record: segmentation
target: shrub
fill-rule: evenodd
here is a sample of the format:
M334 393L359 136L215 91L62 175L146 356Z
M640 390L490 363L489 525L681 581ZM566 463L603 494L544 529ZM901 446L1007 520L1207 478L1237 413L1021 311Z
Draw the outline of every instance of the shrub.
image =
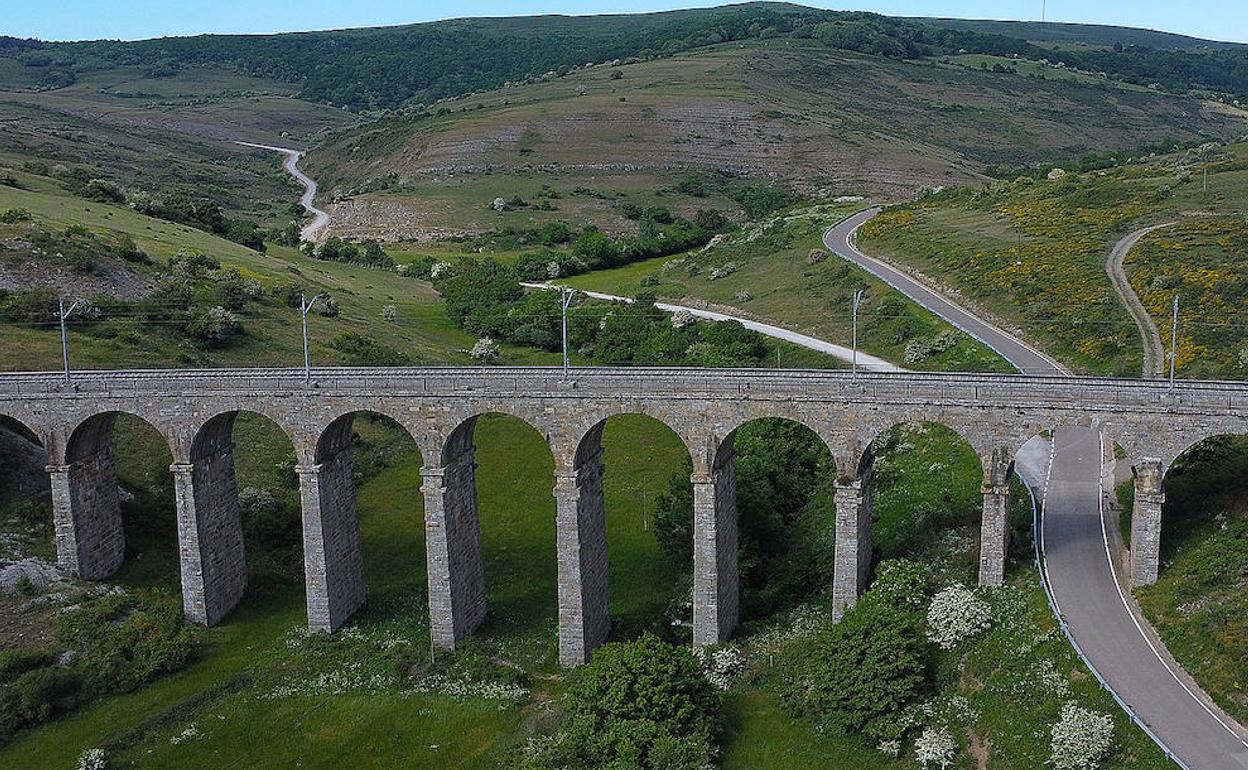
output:
M992 623L991 607L962 584L954 584L940 591L933 599L927 613L928 637L944 650L953 650L964 642L989 629Z
M892 605L887 599L897 589L886 587L885 591L869 590L840 621L820 634L812 648L804 647L785 663L790 677L784 700L790 708L815 720L822 728L845 734L862 733L874 741L897 740L903 736L907 723L903 716L916 705L927 686L926 672L927 648L920 614L905 606Z
M492 363L498 359L500 355L500 350L498 344L492 339L488 337L483 337L475 343L469 354L473 359L482 363Z
M1058 770L1097 770L1109 755L1113 745L1113 722L1110 716L1102 714L1069 703L1063 706L1060 719L1051 727L1051 764Z
M11 224L32 220L32 215L28 210L20 208L10 208L0 213L0 223Z
M934 766L944 770L952 766L956 755L957 748L953 738L948 729L942 726L926 726L915 742L915 758L924 769Z
M83 698L83 684L81 676L74 670L53 666L31 669L20 676L16 680L0 689L0 739L7 738L20 728L45 722L74 708Z
M388 323L397 323L398 319L398 312L396 306L393 304L387 304L382 308L381 315L383 320Z
M406 353L378 342L373 338L354 332L339 334L330 343L330 347L343 355L347 366L406 366L412 364L412 358Z
M86 751L78 758L75 770L108 770L108 762L107 757L103 749L98 748L94 748Z
M190 335L211 346L218 346L227 343L234 337L243 334L243 329L241 323L236 315L222 306L214 306L203 312L196 315L189 324L187 330Z
M748 217L752 219L757 219L773 212L794 205L802 199L791 190L764 183L758 183L742 187L734 196L734 200L741 205Z
M633 642L606 644L595 651L592 662L571 674L563 697L564 719L547 754L531 765L564 768L613 767L652 770L702 770L713 762L722 725L720 696L703 675L699 661L690 649L667 644L650 633Z
M81 651L75 662L75 669L82 672L84 688L91 694L105 694L129 692L165 674L180 670L190 661L197 647L198 637L194 627L185 621L180 601L175 598L148 596L106 595L82 604L58 617L58 633L63 642Z

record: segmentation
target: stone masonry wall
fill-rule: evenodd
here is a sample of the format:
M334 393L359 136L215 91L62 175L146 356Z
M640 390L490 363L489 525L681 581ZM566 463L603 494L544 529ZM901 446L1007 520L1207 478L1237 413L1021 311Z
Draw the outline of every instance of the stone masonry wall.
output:
M867 584L872 559L872 498L871 469L869 468L857 479L841 479L837 481L834 498L836 514L832 613L835 622L854 606Z
M361 533L353 477L352 449L348 445L312 467L299 466L308 617L309 628L314 631L334 632L341 627L366 599Z
M90 454L67 465L53 465L48 468L50 475L59 568L89 580L102 579L114 573L121 565L124 558L125 541L116 473L114 446L110 438Z
M486 611L485 592L476 491L474 453L471 442L452 453L441 467L422 468L426 518L426 541L429 587L429 603L433 643L442 648L453 649L483 622Z
M984 471L979 578L980 586L998 586L1003 585L1009 547L1011 494L1010 489L1012 459L1007 450L998 450L981 459Z
M737 622L739 609L738 524L736 501L735 456L730 446L720 450L710 474L693 474L694 510L693 588L693 639L695 646L715 645L729 638Z
M246 587L246 563L231 442L211 454L198 458L192 463L176 463L171 467L174 477L184 610L190 620L206 625L216 625L241 599Z
M578 665L588 661L594 649L605 641L610 630L605 504L603 482L605 470L600 447L593 455L583 460L572 475L558 475L556 485L560 662L565 665Z
M1135 466L1135 485L1131 532L1131 577L1133 586L1151 585L1158 580L1160 553L1161 517L1164 500L1161 463L1156 460L1143 460Z

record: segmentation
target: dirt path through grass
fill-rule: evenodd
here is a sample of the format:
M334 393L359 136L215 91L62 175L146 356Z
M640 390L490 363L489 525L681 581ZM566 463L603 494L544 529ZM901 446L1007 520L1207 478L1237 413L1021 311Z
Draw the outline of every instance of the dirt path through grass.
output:
M307 241L315 241L317 236L330 222L329 214L315 206L314 201L317 191L317 183L298 168L298 161L305 155L302 150L238 141L238 145L259 149L271 150L285 154L284 169L306 188L300 199L300 203L307 212L313 216L313 221L302 228L301 239Z
M1111 251L1106 263L1106 271L1117 294L1131 315L1139 331L1144 354L1143 373L1144 378L1158 378L1162 377L1165 355L1157 326L1131 286L1124 269L1124 260L1141 238L1156 230L1172 226L1178 222L1169 222L1136 230L1117 242Z

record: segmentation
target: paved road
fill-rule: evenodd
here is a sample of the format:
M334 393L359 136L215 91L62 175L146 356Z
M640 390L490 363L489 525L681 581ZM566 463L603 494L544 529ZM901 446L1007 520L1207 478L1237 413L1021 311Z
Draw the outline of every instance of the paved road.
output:
M735 320L747 328L773 338L783 340L799 346L826 354L846 362L852 362L854 358L853 349L777 326L729 314L675 304L655 302L655 307L666 312L686 311L696 317L713 321ZM858 351L857 362L863 371L890 372L906 372L903 368L883 359ZM577 291L596 299L629 303L633 302L633 298L579 289ZM523 283L527 288L556 289L557 285L546 283Z
M1205 705L1206 701L1173 672L1138 623L1115 577L1101 511L1101 434L1093 428L1067 427L1055 432L1049 481L1042 493L1044 502L1040 536L1044 555L1043 563L1054 599L1087 660L1175 754L1193 770L1248 770L1248 746L1236 735L1231 722ZM828 231L824 241L830 250L868 270L921 305L990 346L1021 371L1028 374L1066 373L1059 364L1015 337L936 293L910 276L860 252L854 244L854 231L879 212L878 208L862 212Z
M313 205L318 188L315 180L303 173L298 167L298 162L303 156L303 151L287 148L239 141L235 144L254 148L269 150L285 154L284 169L304 186L305 190L300 199L301 206L313 217L313 221L302 228L301 239L305 241L315 241L317 236L330 222L329 214Z
M1162 376L1166 357L1156 324L1141 302L1131 286L1125 272L1123 264L1126 257L1142 237L1158 229L1173 226L1177 222L1170 222L1141 229L1129 234L1117 243L1111 251L1106 264L1107 273L1120 299L1132 316L1140 335L1144 353L1143 374L1144 378L1158 378Z
M1008 332L989 323L909 275L859 251L854 242L854 234L860 226L880 212L875 208L856 214L831 229L825 234L824 243L832 252L860 266L921 305L994 350L1023 373L1039 375L1070 374L1067 370L1053 359Z
M1052 593L1071 633L1087 657L1118 694L1192 770L1217 770L1248 769L1248 747L1174 675L1136 623L1112 574L1099 502L1101 486L1101 435L1088 428L1069 428L1056 431L1047 493L1043 505L1042 546L1045 568Z

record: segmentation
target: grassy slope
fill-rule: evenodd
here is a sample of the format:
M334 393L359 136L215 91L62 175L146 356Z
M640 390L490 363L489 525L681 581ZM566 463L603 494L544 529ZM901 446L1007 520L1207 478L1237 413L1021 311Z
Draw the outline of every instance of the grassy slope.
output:
M339 318L308 317L313 360L324 364L341 363L341 355L327 345L338 334L354 331L406 352L427 363L467 363L469 359L456 351L471 347L475 339L454 327L444 313L439 298L427 283L404 278L395 273L336 263L311 261L291 249L273 246L263 255L195 229L140 215L124 207L97 203L69 195L48 179L15 172L24 189L0 186L0 211L15 207L27 209L39 220L57 228L77 223L97 231L127 233L158 262L184 250L205 253L270 287L298 281L310 292L326 291L339 301L343 312ZM241 343L210 353L209 364L225 366L276 364L297 365L302 361L299 310L270 305L252 305L242 319L247 332ZM82 368L171 366L179 362L180 344L175 334L149 330L135 340L104 339L87 332L71 332L70 339L75 365ZM12 328L6 331L4 369L42 369L59 360L59 338L53 329ZM505 360L517 363L555 363L555 356L525 349L506 348ZM382 307L393 303L399 311L399 323L380 323Z
M812 265L807 259L812 250L822 250L822 232L855 209L851 206L820 205L796 210L781 221L793 237L775 249L759 245L759 231L767 226L746 228L715 248L664 268L678 258L662 258L567 279L568 285L629 296L648 290L673 299L704 300L746 316L768 321L817 337L848 344L852 335L852 295L859 288L868 289L860 314L859 342L862 350L902 364L909 341L934 338L951 327L918 308L871 275L833 256ZM1010 371L996 355L960 333L955 347L903 365L913 369L942 370ZM711 269L728 263L739 265L737 272L712 281ZM697 275L689 275L688 263L701 267ZM658 284L642 285L647 277ZM748 292L750 298L743 301L741 292Z
M900 194L924 185L969 181L991 162L1019 163L1133 146L1166 138L1193 139L1191 115L1206 114L1201 130L1225 135L1242 129L1243 120L1207 110L1197 102L1094 82L1052 82L924 62L900 62L833 50L803 41L785 39L705 48L657 61L577 72L568 77L450 100L438 106L453 112L437 117L398 116L335 135L310 154L308 163L328 189L347 189L391 176L411 184L417 195L364 196L356 204L402 210L409 222L396 215L396 228L414 233L478 216L493 196L477 195L467 209L454 209L455 190L487 173L496 190L506 189L506 174L559 171L569 177L596 176L597 186L610 187L612 175L663 175L672 167L710 167L732 172L793 178L809 189Z
M1199 166L1188 182L1175 175L1173 157L1104 172L1074 175L1060 181L999 183L983 194L966 191L943 194L890 211L863 228L860 240L866 249L925 274L1013 324L1078 370L1127 375L1139 373L1141 361L1138 333L1112 289L1103 267L1110 246L1133 228L1193 213L1239 211L1248 185L1248 145L1232 145L1232 159L1210 167L1210 194L1203 193ZM1159 262L1150 268L1179 274L1179 293L1193 297L1204 293L1217 274L1178 267L1184 256L1174 250L1165 258L1153 251ZM1239 376L1226 364L1232 350L1223 348L1217 356L1222 365L1207 364L1187 372L1191 376ZM1168 326L1168 307L1164 307L1159 295L1146 295L1159 327ZM1020 266L1015 222L1020 222L1024 237ZM1242 335L1222 335L1216 344L1232 346ZM1239 308L1225 305L1224 311L1238 319ZM1195 357L1190 352L1179 359L1181 365ZM1191 224L1188 232L1201 231L1201 225Z

